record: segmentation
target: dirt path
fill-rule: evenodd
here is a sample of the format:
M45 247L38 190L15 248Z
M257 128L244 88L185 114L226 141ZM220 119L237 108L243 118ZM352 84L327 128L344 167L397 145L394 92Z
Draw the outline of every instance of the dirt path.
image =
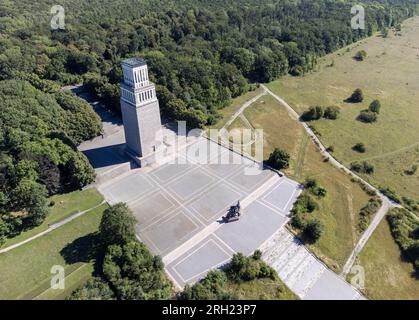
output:
M415 147L415 146L419 146L419 142L417 142L415 143L390 152L375 156L359 159L356 161L365 161L378 159L385 158L385 157L397 154L401 152L409 150Z
M296 162L294 174L297 178L298 179L300 179L302 174L305 160L305 156L309 139L309 137L305 131L301 142L301 143Z
M83 211L74 214L56 223L49 225L47 229L31 237L20 242L2 249L0 249L0 254L10 251L25 244L34 240L49 233L54 230L62 226L83 215L86 213L91 211L99 207L105 203L106 203L106 201L102 201L101 203L93 207Z
M240 108L240 109L235 112L221 129L223 131L227 130L228 128L234 121L238 117L244 112L244 110L263 96L267 94L267 92L266 87L262 86L263 90L264 89L261 93L244 103Z
M275 94L264 85L261 85L266 91L284 106L285 106L295 119L299 121L318 148L323 156L329 159L329 162L337 168L342 170L349 175L359 180L371 189L375 191L382 201L382 205L378 212L375 215L372 221L367 229L361 237L351 254L345 265L342 276L346 275L352 267L356 257L363 248L370 237L383 218L390 208L395 207L401 207L401 206L388 198L372 185L360 177L353 173L353 172L338 161L329 153L319 139L306 123L300 121L298 113L282 98Z
M362 250L365 245L388 211L392 206L389 202L386 201L375 215L373 219L367 229L363 234L352 252L344 267L341 275L344 277L349 273L354 263L357 256Z

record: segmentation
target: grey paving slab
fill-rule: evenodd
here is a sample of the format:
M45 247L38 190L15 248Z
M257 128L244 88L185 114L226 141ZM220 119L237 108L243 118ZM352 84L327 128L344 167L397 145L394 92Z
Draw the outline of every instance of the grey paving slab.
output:
M187 253L181 256L177 259L167 266L167 270L176 281L182 286L188 283L192 283L205 276L208 271L224 264L229 261L233 253L233 252L213 236L210 235L190 249Z
M204 164L209 164L213 158L213 162L214 161L227 151L225 148L209 140L205 139L201 139L200 141L189 146L185 150L182 154L187 160L193 163Z
M225 152L220 153L217 157L213 157L211 163L224 164L245 165L250 165L255 162L251 160L245 157L244 157L237 153L228 149L229 148L222 147Z
M262 197L263 201L264 201L278 209L283 212L288 212L291 208L298 194L298 190L299 188L297 183L293 183L286 179L283 179L277 186L272 189L267 191Z
M249 174L243 169L234 174L230 179L235 185L248 192L251 192L255 190L259 187L271 177L276 174L270 170L262 170L254 172L256 174Z
M237 172L238 170L242 170L243 171L245 167L244 165L232 164L211 164L204 166L205 171L206 170L212 174L220 178L225 179Z
M213 222L225 214L229 207L234 204L243 197L243 193L234 190L229 186L224 183L219 183L213 187L204 194L200 196L187 206L191 211L195 213L207 223Z
M113 203L118 202L130 202L156 189L156 188L146 177L144 173L137 172L137 173L130 175L118 180L111 184L100 189L105 194L105 198Z
M152 247L156 253L162 255L175 248L185 241L187 239L191 237L204 227L199 222L194 220L191 216L182 209L171 215L166 219L159 221L144 229L137 227L137 231L141 239Z
M184 175L168 184L167 186L180 200L185 201L191 198L195 195L204 190L212 183L216 181L216 179L205 173L205 171L197 167L197 170L192 170Z
M135 216L140 227L144 227L161 218L173 210L178 206L174 200L168 195L160 191L158 192L132 204L131 203L131 208Z
M245 209L243 214L239 221L225 224L214 233L235 251L245 254L250 254L269 238L287 221L285 217L281 215L264 205L258 202L253 202Z
M151 176L155 178L156 178L159 183L165 184L180 176L185 173L198 167L199 166L194 164L172 163L167 163L151 172Z
M321 276L316 282L312 288L307 293L304 297L305 300L351 300L359 296L358 292L356 291L347 283L345 281L329 270L325 270Z

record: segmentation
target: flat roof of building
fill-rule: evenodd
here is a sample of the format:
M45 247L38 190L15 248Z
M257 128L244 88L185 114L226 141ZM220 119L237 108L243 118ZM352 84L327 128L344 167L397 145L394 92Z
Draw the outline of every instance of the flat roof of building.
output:
M147 64L144 59L138 58L130 58L122 61L122 64L129 65L127 66L133 67L137 67L147 65Z

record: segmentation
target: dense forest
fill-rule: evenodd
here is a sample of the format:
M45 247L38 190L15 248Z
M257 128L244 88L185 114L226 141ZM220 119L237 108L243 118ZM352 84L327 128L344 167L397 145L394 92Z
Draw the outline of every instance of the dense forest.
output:
M200 127L217 122L219 109L229 104L231 99L250 89L258 82L268 82L286 74L301 76L314 69L318 57L370 35L376 31L398 25L404 19L416 13L418 0L397 0L361 1L366 7L366 30L353 30L350 25L353 1L313 0L177 0L89 0L63 0L59 2L65 8L65 30L51 30L50 23L52 18L51 7L57 3L51 0L2 0L0 6L0 239L42 222L48 211L46 197L51 194L82 187L94 180L94 173L85 157L76 150L77 144L98 134L101 129L99 120L90 107L71 93L59 89L66 84L82 84L115 112L119 113L119 83L121 79L120 63L123 58L138 56L145 58L150 67L151 77L156 84L163 117L186 121L192 127Z

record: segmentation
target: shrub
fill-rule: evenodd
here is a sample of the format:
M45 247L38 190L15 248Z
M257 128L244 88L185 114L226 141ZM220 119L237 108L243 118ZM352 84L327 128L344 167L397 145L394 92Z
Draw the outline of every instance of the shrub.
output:
M393 201L400 204L402 201L399 195L392 189L388 187L380 187L379 191Z
M318 120L322 118L324 114L324 111L322 107L320 106L313 106L315 107L310 107L307 111L303 113L302 118L302 120L307 121Z
M228 278L234 281L250 281L259 278L267 278L276 279L277 276L275 271L273 269L266 265L266 263L261 260L261 255L260 251L254 253L252 257L247 257L240 253L234 254L232 260L226 268L226 272L228 276Z
M317 180L313 178L310 178L306 179L306 180L304 184L305 188L313 188L318 186Z
M262 252L259 250L255 250L255 251L252 256L253 259L257 260L261 260L262 256Z
M68 299L71 300L114 300L115 296L113 292L109 286L108 283L100 278L96 277L89 280L81 287L75 290Z
M355 162L351 164L351 170L352 170L359 173L369 174L373 174L375 169L374 170L374 166L365 161L361 163L357 162Z
M235 298L227 290L227 284L228 280L226 274L219 270L211 270L205 278L191 286L190 285L186 285L183 291L179 294L178 299L183 300L224 300L231 299Z
M403 203L407 209L408 209L415 212L419 212L419 202L416 201L408 197L403 196L402 199Z
M275 169L279 170L288 168L289 166L290 155L284 150L277 148L275 148L273 152L270 155L268 161L267 159L267 164Z
M305 238L309 243L313 243L317 242L323 233L324 229L324 227L319 220L313 220L309 222L308 222L303 231L303 232Z
M308 197L307 200L306 205L307 211L311 213L312 212L317 209L318 209L319 206L318 205L311 197Z
M366 206L363 207L360 211L360 218L358 224L358 228L359 232L364 232L367 228L371 218L373 214L377 212L380 207L382 203L380 198L376 198L370 199Z
M411 168L405 170L405 174L409 175L413 175L417 172L418 166L416 165L412 165Z
M318 188L314 188L312 192L314 193L312 194L314 194L320 198L322 198L326 196L327 192L327 190L325 188L321 187L316 187Z
M329 146L326 150L327 152L332 153L334 152L334 146Z
M306 189L310 190L312 194L316 195L318 197L322 197L326 196L327 192L325 188L319 186L317 180L316 180L312 178L307 178L304 184L304 185ZM313 210L317 208L317 204L313 204L314 201L312 199L303 197L304 200L306 205L304 206L308 209L311 209L314 207L314 209L310 211L309 212L315 211Z
M363 91L359 88L355 90L351 96L350 98L349 96L348 102L357 103L359 103L363 101L364 99Z
M387 216L388 223L389 223L392 235L398 245L407 258L411 261L415 268L417 273L419 270L419 242L418 237L419 223L417 219L404 209L400 208L396 208L391 211Z
M291 225L295 228L299 229L303 229L305 226L305 221L301 214L299 214L295 213L292 217L291 221Z
M377 118L377 113L369 111L370 110L365 110L361 111L358 117L358 120L365 123L372 123L377 121L378 117Z
M340 113L340 109L338 107L332 106L330 106L326 108L324 112L324 118L328 119L333 120L337 119Z
M379 114L381 108L381 104L379 100L375 100L370 104L369 109L369 111Z
M365 153L366 152L366 148L364 144L365 143L360 142L356 144L355 144L352 149L355 151L362 153Z
M365 50L361 50L357 52L354 57L357 61L361 61L365 60L366 56L367 58L367 52Z
M305 213L309 212L310 213L317 209L318 209L318 205L313 199L313 198L306 193L303 193L298 199L295 204L294 207L293 212L296 213Z

